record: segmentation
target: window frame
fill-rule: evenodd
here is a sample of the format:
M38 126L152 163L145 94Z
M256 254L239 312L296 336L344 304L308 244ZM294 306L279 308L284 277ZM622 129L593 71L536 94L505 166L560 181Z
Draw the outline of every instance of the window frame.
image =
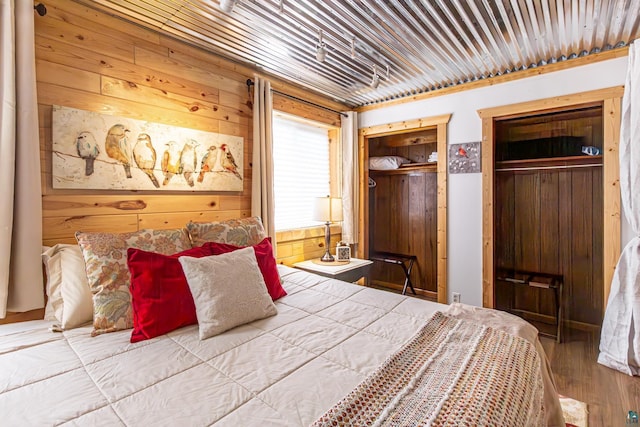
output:
M341 128L333 125L299 116L280 110L273 109L273 117L280 117L285 119L326 129L327 133L329 152L329 195L332 197L341 197L342 179L342 168L341 145L340 137L341 133ZM311 234L315 234L315 228L324 233L324 225L319 224L305 227L299 227L276 230L277 241L290 240L287 236L296 231L301 230L309 231ZM331 224L332 234L335 230L340 233L342 228L340 223ZM275 134L274 136L274 145L275 143Z

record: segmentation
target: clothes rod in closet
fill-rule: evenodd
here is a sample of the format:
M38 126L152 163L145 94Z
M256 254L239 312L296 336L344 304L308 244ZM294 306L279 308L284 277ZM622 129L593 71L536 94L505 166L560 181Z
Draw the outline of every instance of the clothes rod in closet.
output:
M595 167L602 167L602 164L586 164L584 165L562 165L550 166L528 167L497 168L495 170L496 172L511 171L530 171L543 170L566 169L582 168Z

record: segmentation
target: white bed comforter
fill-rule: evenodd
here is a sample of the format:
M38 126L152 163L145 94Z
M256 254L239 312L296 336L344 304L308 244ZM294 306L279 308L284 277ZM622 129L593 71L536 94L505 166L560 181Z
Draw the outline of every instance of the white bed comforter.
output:
M325 278L279 265L283 284L289 295L277 301L278 315L236 328L221 335L200 342L196 325L180 329L162 337L134 344L129 343L131 330L90 337L91 326L60 333L49 332L44 321L32 325L0 327L0 426L47 425L138 426L157 425L302 426L309 425L349 392L414 334L437 310L446 311L447 306Z

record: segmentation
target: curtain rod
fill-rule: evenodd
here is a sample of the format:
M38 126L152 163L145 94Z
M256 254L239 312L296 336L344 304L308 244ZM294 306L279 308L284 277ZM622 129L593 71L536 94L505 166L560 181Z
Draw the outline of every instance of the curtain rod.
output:
M295 96L279 91L272 89L272 92L291 99L319 108L338 114L344 117L348 117L349 116L345 113L317 104ZM246 82L248 89L255 84L251 79L247 79Z

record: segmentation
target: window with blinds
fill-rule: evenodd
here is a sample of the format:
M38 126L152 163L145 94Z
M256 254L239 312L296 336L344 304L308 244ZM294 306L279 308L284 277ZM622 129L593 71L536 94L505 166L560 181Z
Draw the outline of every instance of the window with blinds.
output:
M316 226L323 224L312 219L314 198L330 195L330 156L328 128L308 121L302 121L280 114L274 114L273 121L273 135L275 226L276 230L282 230Z

